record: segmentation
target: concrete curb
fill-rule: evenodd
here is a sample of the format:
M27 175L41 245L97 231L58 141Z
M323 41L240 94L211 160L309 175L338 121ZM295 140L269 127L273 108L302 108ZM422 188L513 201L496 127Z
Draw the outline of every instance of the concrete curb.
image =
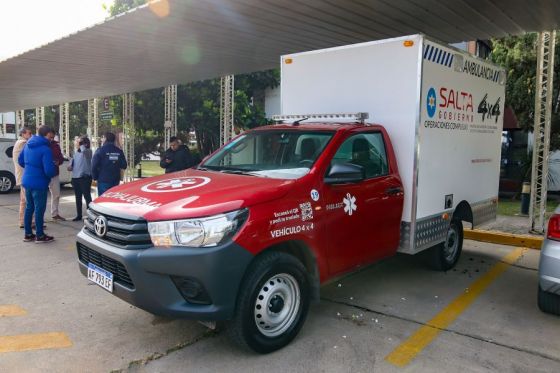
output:
M502 232L481 230L475 229L471 230L465 229L463 238L478 241L506 245L521 247L525 247L540 250L544 238L539 236L523 235Z

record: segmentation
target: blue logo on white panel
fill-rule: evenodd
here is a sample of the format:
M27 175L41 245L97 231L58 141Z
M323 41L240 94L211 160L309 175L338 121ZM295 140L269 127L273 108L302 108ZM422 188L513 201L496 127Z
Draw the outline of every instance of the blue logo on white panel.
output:
M428 91L426 103L427 111L429 117L431 118L435 115L436 109L436 95L435 90L432 86Z

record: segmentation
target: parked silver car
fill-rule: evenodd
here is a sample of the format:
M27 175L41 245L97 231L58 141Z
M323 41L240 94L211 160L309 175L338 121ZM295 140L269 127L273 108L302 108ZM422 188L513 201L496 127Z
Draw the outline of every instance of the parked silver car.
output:
M541 250L539 269L538 307L544 312L560 315L560 205L555 211L554 215L550 218L548 226L547 237L544 241Z
M15 186L15 173L12 154L15 141L16 140L0 138L0 194L10 193ZM66 158L64 162L60 167L60 181L61 185L67 184L71 182L71 173L67 169L69 162Z

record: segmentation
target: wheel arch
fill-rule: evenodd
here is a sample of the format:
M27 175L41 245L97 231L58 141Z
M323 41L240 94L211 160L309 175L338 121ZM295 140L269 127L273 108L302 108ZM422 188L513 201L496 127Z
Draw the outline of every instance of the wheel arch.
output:
M320 273L317 258L312 248L303 241L299 240L290 240L288 241L284 241L273 245L260 252L252 261L256 260L259 256L272 251L285 253L293 256L303 264L307 271L309 278L311 287L310 291L312 300L317 302L320 298Z
M470 223L471 223L471 228L473 228L473 221L474 223L472 209L470 205L467 201L463 200L457 206L454 211L452 215L452 219L456 219L462 221L466 221Z

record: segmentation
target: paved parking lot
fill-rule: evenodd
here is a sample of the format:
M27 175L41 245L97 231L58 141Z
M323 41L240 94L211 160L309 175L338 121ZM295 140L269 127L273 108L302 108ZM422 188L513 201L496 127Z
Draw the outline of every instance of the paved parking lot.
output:
M211 331L197 322L159 318L131 306L89 282L79 273L74 245L74 237L81 224L72 222L52 223L47 220L48 232L56 237L56 242L46 246L21 242L23 233L17 226L17 193L0 196L0 354L0 372L107 372L111 371L154 372L257 372L431 372L435 371L458 372L507 371L560 372L560 318L541 313L536 305L538 251L469 241L465 241L463 255L455 270L444 273L430 271L416 257L398 256L323 287L321 302L313 306L301 333L291 345L277 352L263 356L240 350L229 342L224 331ZM67 188L62 203L63 217L74 217L73 192Z

